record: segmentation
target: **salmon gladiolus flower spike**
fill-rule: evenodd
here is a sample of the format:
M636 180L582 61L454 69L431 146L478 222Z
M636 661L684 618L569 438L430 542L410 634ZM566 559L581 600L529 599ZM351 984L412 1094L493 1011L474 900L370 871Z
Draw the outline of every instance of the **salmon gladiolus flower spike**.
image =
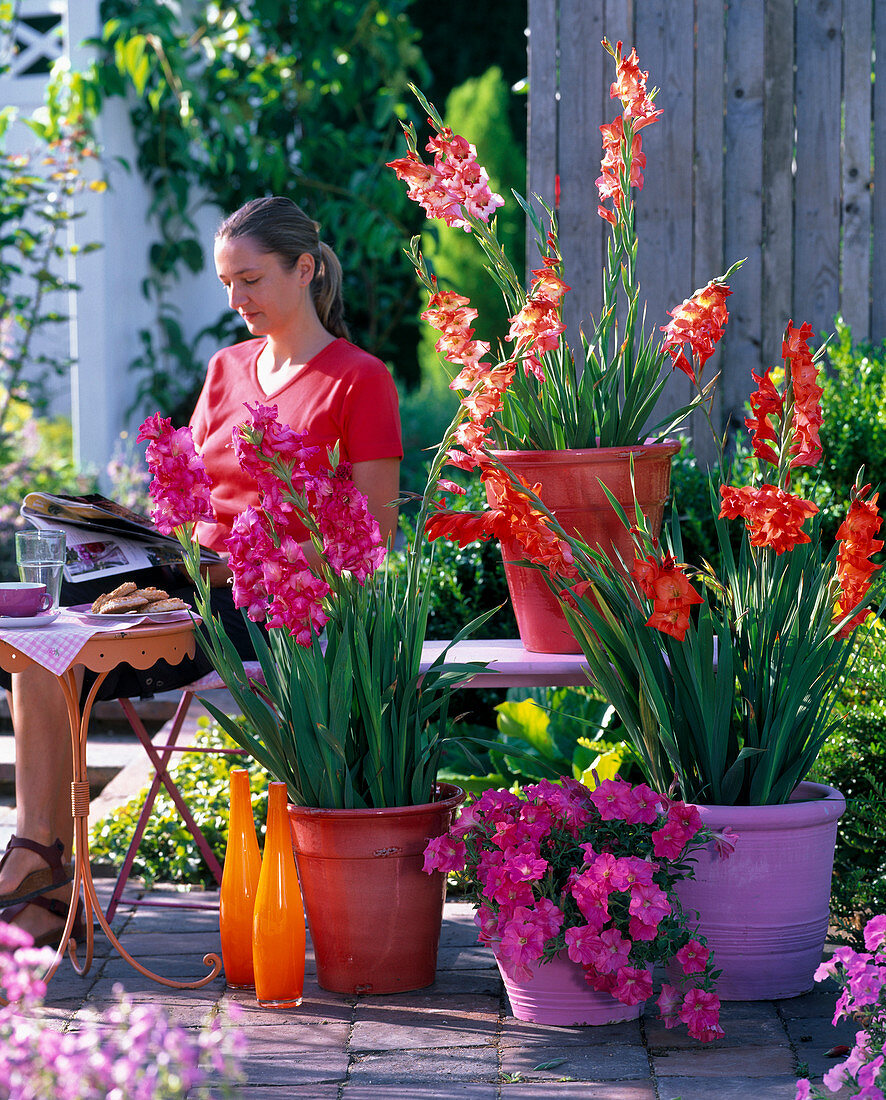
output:
M664 112L655 108L653 102L655 91L647 92L648 71L640 71L635 48L626 58L622 56L622 41L617 42L615 49L604 37L601 44L616 59L616 80L610 86L610 98L621 100L623 113L609 124L601 126L604 154L601 163L601 174L596 181L600 200L598 215L613 224L617 222L617 212L622 210L625 201L624 180L626 176L628 186L642 189L643 179L641 172L646 162L639 131L654 122ZM612 210L602 204L610 200L613 204Z
M426 145L426 151L434 153L433 164L423 162L417 150L414 129L404 126L409 148L407 155L386 164L395 171L397 178L406 182L408 198L417 202L431 219L441 219L448 225L470 232L471 226L466 214L486 222L504 202L503 197L491 191L487 171L477 163L476 148L463 137L454 134L450 128L438 126L432 117L429 122L436 132Z
M673 368L678 368L697 384L700 380L704 366L713 353L723 333L728 317L725 300L732 292L724 282L715 279L669 313L673 320L660 329L665 335L661 348L671 356ZM697 372L683 349L687 343L698 366Z

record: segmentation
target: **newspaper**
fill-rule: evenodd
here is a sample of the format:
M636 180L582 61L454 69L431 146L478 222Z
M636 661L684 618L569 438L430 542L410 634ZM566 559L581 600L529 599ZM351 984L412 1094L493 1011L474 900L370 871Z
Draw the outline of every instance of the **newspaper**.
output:
M176 538L159 533L149 518L99 494L89 494L78 496L33 492L26 495L20 509L21 515L37 528L64 531L66 535L67 558L63 573L66 580L74 583L155 566L180 565L182 560L181 547ZM216 552L203 548L200 561L211 565L222 560Z

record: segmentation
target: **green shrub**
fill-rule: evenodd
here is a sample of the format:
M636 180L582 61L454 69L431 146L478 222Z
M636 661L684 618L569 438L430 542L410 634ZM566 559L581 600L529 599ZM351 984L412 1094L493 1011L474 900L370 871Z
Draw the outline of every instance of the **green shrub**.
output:
M493 608L500 608L483 626L482 635L487 638L512 638L518 635L509 597L498 540L475 541L462 548L456 542L441 538L435 540L433 572L429 579L431 591L427 639L447 639L483 612ZM456 499L451 506L458 509L479 511L486 508L485 491L478 478L464 481L466 493ZM410 515L404 514L401 521L408 540L413 532ZM458 477L457 473L447 472L447 477Z
M267 786L267 774L250 758L219 754L203 755L184 754L170 772L194 818L220 862L224 862L229 820L229 770L237 766L249 769L256 828L260 838L264 830L267 800L262 796ZM215 881L194 840L165 789L160 789L131 871L150 885L156 881L212 887ZM93 861L107 863L117 869L121 866L147 793L147 787L123 805L95 823L90 834L90 855ZM204 719L196 743L210 748L236 748L235 743L214 723Z
M867 918L886 909L886 700L882 700L853 708L845 716L842 728L826 744L810 777L835 787L847 798L847 808L838 826L831 900L831 923L848 939L861 948L861 931Z
M843 690L840 706L844 712L841 727L826 743L809 777L835 787L847 798L847 808L838 826L831 900L831 921L845 939L862 948L861 930L869 915L886 910L886 627L878 621L862 640L856 665Z

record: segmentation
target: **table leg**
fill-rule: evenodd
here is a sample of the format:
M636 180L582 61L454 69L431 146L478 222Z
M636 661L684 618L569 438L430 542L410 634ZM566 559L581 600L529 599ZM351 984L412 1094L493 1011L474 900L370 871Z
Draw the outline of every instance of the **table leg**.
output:
M93 914L117 952L141 974L161 984L175 988L200 988L215 978L221 971L222 961L219 955L207 952L202 961L211 969L209 973L192 982L179 982L154 973L135 960L123 947L105 917L97 897L92 877L88 844L89 788L86 765L86 747L89 719L97 692L107 673L99 673L88 694L81 712L77 678L72 668L59 677L68 712L73 764L73 778L71 790L74 825L74 874L71 903L61 941L56 956L45 977L48 982L63 959L67 945L74 969L81 974L88 973L93 957ZM86 952L82 964L78 958L76 941L71 938L81 886L83 891Z

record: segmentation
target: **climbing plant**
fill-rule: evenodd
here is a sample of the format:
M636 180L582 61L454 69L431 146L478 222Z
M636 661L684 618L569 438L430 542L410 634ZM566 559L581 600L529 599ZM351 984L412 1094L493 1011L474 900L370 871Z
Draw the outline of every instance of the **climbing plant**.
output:
M316 220L343 262L348 319L354 340L391 363L405 381L415 376L417 290L401 246L417 228L416 216L385 163L399 152L400 120L414 110L406 84L425 75L415 32L406 14L411 0L300 0L297 5L268 0L234 6L199 0L180 6L160 0L102 0L102 36L94 42L98 60L84 78L81 90L99 104L109 97L126 97L137 150L136 166L151 190L150 220L153 231L145 293L154 306L156 325L143 332L136 400L182 416L201 381L205 364L194 352L198 338L188 341L175 299L176 285L185 273L200 271L207 262L206 243L196 225L197 210L208 202L227 212L259 194L289 195ZM230 315L210 329L215 339L238 338Z

